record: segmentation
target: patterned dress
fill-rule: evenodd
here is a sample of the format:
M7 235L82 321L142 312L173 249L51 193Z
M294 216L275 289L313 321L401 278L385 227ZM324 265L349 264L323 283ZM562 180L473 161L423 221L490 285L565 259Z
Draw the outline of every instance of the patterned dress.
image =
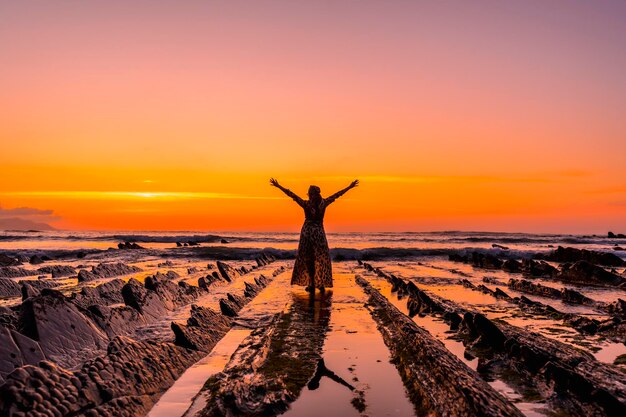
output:
M293 285L311 286L316 288L327 287L333 287L331 258L323 224L323 220L326 208L348 190L343 190L327 198L323 199L317 204L309 200L304 200L288 189L282 190L292 198L304 209L305 221L302 227L299 242L291 283Z

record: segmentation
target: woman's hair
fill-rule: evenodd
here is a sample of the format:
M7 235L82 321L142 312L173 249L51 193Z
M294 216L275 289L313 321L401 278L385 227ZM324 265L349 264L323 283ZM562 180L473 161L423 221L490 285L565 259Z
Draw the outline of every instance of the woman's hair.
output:
M309 186L308 194L311 201L314 201L319 203L322 199L320 187L313 185Z

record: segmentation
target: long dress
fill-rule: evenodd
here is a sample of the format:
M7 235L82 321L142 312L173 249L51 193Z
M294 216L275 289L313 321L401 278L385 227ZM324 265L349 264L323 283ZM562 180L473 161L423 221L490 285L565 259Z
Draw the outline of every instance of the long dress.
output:
M305 221L302 227L291 281L291 285L311 286L317 288L328 288L333 286L331 258L323 224L323 220L326 208L337 198L346 192L342 191L320 201L319 205L309 200L304 200L288 189L282 190L292 198L304 209Z

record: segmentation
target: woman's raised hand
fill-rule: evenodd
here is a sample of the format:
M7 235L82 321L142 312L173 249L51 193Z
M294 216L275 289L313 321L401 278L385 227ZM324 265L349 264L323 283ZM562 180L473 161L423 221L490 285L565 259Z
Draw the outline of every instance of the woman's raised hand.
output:
M279 187L279 184L277 180L273 178L270 178L270 184L275 187Z
M350 185L351 188L353 188L359 185L359 180L357 179L358 180L354 180Z

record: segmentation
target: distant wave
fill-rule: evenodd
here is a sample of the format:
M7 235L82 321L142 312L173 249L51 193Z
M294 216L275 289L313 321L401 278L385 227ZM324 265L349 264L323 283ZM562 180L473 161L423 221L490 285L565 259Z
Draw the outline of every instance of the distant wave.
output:
M331 256L334 261L361 260L365 261L415 258L433 256L446 256L453 253L458 254L464 254L474 251L493 254L503 258L514 258L531 257L539 252L535 251L503 251L496 249L472 248L463 249L449 248L434 249L414 248L393 248L385 247L365 248L361 249L340 247L330 249ZM253 259L264 252L271 254L280 259L294 259L296 255L296 249L282 249L270 247L262 248L229 247L219 246L212 247L208 246L190 249L191 252L168 254L168 256L177 255L182 257L193 256L210 259Z

